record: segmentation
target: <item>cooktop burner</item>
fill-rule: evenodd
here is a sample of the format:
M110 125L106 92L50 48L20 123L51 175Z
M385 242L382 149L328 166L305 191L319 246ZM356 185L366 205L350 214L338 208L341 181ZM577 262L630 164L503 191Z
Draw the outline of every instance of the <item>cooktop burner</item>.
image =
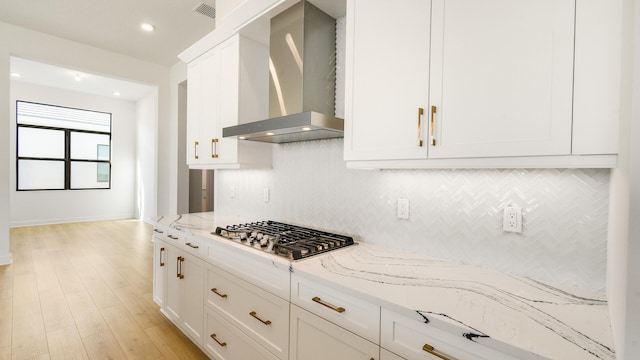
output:
M244 224L231 225L224 228L217 227L215 234L246 245L293 260L298 260L318 254L355 244L351 237L302 227L268 220Z

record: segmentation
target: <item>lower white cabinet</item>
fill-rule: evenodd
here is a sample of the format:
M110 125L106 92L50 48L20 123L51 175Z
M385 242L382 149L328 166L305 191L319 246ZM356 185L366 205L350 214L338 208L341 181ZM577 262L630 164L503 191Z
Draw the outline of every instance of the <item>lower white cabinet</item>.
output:
M284 360L288 359L289 329L289 301L276 296L236 277L231 274L212 265L208 265L206 279L207 284L206 305L226 318L239 328L253 340L274 354L279 358Z
M164 242L155 236L153 239L154 243L153 268L153 299L156 304L162 308L164 304L166 285L166 276L167 271L166 260L166 246Z
M220 360L278 360L278 358L262 347L213 310L205 307L206 325L206 335L204 339L204 347L208 354L215 359Z
M204 326L203 314L205 277L205 263L201 260L185 251L170 245L166 245L167 282L167 286L164 310L166 315L175 323L197 344L202 345L202 334Z
M418 315L414 318L382 308L381 315L381 347L387 349L408 359L430 359L434 360L449 359L480 360L515 360L524 359L529 357L515 357L496 351L477 342L468 340L460 335L455 335L440 329L431 324L425 323L423 319L418 319Z
M290 360L377 360L379 356L379 346L299 307L292 304L290 314L291 319L290 332Z

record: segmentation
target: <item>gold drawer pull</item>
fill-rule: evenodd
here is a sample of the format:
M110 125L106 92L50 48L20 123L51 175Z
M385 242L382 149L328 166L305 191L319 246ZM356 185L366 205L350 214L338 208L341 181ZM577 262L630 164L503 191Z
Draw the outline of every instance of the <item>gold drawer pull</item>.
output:
M265 325L270 325L271 323L271 321L269 320L263 320L257 316L256 312L254 311L253 311L249 313L250 315L261 322Z
M422 133L422 117L424 113L424 109L420 107L418 109L418 118L417 137L418 141L417 144L420 148L421 147L423 146Z
M211 291L222 298L227 298L227 294L220 294L222 293L218 292L218 289L216 288L212 288Z
M431 144L432 146L436 146L435 129L435 115L437 111L437 107L436 106L432 106L431 109L431 121L430 126Z
M200 247L197 245L193 245L193 244L189 242L190 243L186 243L185 245L195 249L197 249Z
M222 342L219 340L217 338L215 333L214 333L210 335L211 338L218 343L221 347L225 347L227 344L226 342Z
M327 303L322 300L321 298L317 297L313 297L312 299L313 301L331 309L339 313L341 313L345 312L345 309L342 307L337 307L333 305Z
M161 249L160 247L159 260L159 266L165 266L165 264L163 260L163 254L165 250L165 249L163 246Z
M212 158L218 158L219 156L217 152L217 144L219 140L216 138L217 139L212 139L212 148L211 150Z
M184 279L184 274L182 274L182 263L185 259L183 257L179 256L178 258L177 256L177 277L180 279Z
M199 143L197 140L194 144L194 157L195 159L199 159L198 153L197 151Z
M157 233L161 234L164 232L158 229L154 229L153 231Z
M446 360L451 360L451 358L441 354L434 349L434 347L428 344L424 344L423 349L422 347L423 351L424 351L433 355L441 359Z
M172 235L168 235L168 237L174 240L178 240L179 238Z

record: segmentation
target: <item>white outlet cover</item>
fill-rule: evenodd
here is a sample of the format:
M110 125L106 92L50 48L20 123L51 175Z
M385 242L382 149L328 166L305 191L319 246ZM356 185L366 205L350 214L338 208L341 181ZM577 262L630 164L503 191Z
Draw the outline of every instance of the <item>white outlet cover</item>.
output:
M268 187L265 187L263 190L263 198L264 202L269 202L270 198L270 191Z
M397 218L404 219L409 219L409 214L410 204L409 199L403 198L399 198L397 201Z
M522 233L522 208L515 206L508 206L504 208L503 217L503 231L508 232Z

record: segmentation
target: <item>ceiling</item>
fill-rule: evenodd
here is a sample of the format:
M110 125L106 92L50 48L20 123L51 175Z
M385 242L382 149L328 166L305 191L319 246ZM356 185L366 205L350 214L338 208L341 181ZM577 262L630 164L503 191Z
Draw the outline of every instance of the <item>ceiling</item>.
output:
M31 0L0 0L0 21L89 45L165 66L171 66L179 62L177 55L215 28L215 20L192 10L203 2L215 7L215 0ZM152 32L145 32L139 27L142 22L151 23L156 29Z

